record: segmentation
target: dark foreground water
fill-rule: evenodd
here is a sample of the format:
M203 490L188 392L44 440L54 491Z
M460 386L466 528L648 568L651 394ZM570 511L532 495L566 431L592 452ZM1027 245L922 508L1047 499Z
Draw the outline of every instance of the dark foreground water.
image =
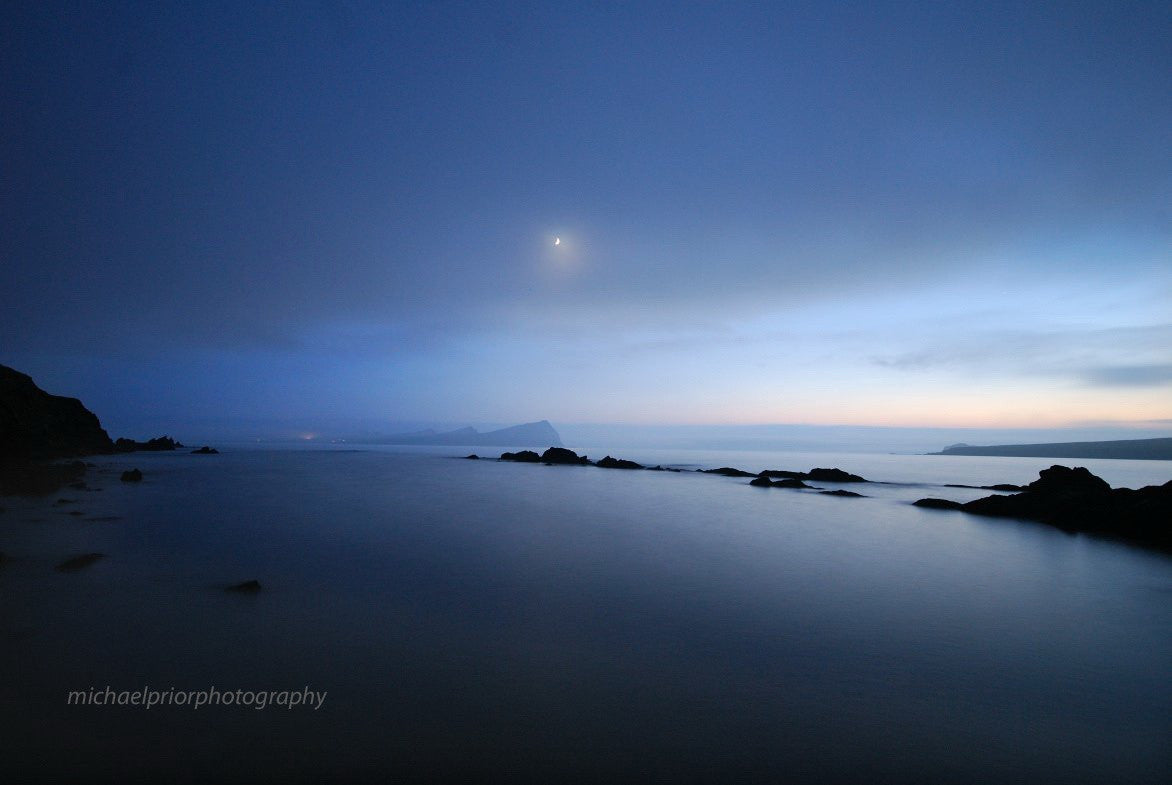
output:
M0 500L0 636L2 760L5 781L278 781L913 782L1154 783L1172 780L1172 558L1033 524L913 508L908 503L927 494L967 501L985 492L931 487L940 483L1027 482L1052 461L1036 459L615 452L653 462L797 469L831 465L897 484L855 487L870 498L848 499L780 489L762 490L722 477L452 460L446 451L232 451L216 456L164 454L103 458L89 480L103 491L60 493L77 504ZM66 706L69 690L114 689L327 691L322 708ZM1083 461L1114 484L1137 486L1172 479L1170 463ZM74 574L53 570L63 558L92 550L108 557ZM225 593L224 585L255 577L265 588L255 596ZM117 472L135 464L147 474L139 486L118 483Z

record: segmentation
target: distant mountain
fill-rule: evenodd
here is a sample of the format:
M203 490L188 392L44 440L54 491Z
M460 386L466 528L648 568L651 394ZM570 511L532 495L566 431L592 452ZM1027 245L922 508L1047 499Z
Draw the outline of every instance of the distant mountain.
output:
M983 446L960 444L953 445L934 455L995 456L1003 457L1086 458L1172 460L1172 438L1143 439L1107 441Z
M389 444L445 445L476 446L498 446L563 447L562 442L558 433L547 420L543 420L482 433L471 427L467 427L447 432L437 432L432 429L371 439L372 443Z

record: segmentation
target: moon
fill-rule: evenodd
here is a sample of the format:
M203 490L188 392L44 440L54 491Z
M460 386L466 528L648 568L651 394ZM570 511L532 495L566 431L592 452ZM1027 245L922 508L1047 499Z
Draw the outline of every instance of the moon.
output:
M561 242L561 241L560 237L555 237L554 246L559 246Z

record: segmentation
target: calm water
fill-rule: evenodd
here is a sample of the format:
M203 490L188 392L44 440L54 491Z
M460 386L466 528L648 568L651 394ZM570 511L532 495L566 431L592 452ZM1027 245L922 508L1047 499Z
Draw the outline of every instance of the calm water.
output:
M927 494L967 501L986 492L935 487L943 483L1027 482L1053 461L1038 459L585 450L666 465L799 469L831 465L893 484L857 486L863 500L747 486L745 479L453 460L460 450L235 450L216 456L164 454L103 458L90 480L101 492L67 491L75 506L1 499L0 660L5 772L51 779L311 780L674 781L773 781L1157 783L1172 778L1172 558L1033 524L917 509L908 503ZM115 688L328 690L323 709L66 707L68 689ZM1169 462L1078 461L1118 486L1163 483L1172 477ZM109 557L74 575L52 570L60 559L91 550ZM222 586L255 577L265 586L257 596L227 594ZM135 464L148 475L140 486L119 484L116 472Z

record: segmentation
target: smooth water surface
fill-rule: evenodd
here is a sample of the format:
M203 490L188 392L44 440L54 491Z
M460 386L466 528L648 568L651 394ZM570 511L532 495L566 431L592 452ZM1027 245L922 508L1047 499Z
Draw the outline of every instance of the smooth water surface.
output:
M806 469L832 465L887 483L852 486L868 498L836 498L805 491L750 488L745 480L682 472L636 472L453 459L460 450L399 448L344 451L234 449L217 456L146 454L100 458L88 481L102 491L62 491L73 505L5 499L0 517L0 639L4 653L3 719L8 771L42 779L319 780L648 781L1163 782L1172 771L1172 558L1031 523L914 508L909 503L928 494L964 501L987 493L939 485L1031 481L1050 459L609 451L619 457L678 466ZM322 709L66 707L69 689L111 688L327 690ZM1078 461L1116 485L1140 486L1172 479L1168 462ZM83 572L59 574L52 565L89 550L108 556ZM255 577L265 588L255 596L226 593L224 586ZM116 473L134 464L147 474L142 485L121 484Z

